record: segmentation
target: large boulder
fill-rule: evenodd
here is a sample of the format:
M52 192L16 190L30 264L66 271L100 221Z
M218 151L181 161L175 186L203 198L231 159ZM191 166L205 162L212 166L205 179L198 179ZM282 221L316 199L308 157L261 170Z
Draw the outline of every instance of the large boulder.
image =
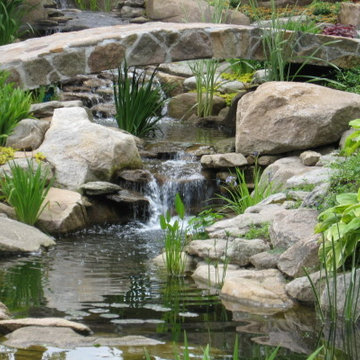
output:
M0 320L6 320L10 318L10 313L8 309L4 304L0 302Z
M78 189L83 184L92 181L109 181L117 170L124 168L139 168L142 164L136 145L134 136L116 129L102 126L91 122L85 109L77 107L71 108L63 108L55 110L50 129L47 131L44 142L38 150L44 154L49 162L55 166L56 184L71 190Z
M294 209L292 210L285 210L276 214L273 219L273 221L269 229L270 239L273 246L278 248L287 249L298 242L308 238L314 234L314 228L317 223L317 216L318 214L316 210L308 209Z
M247 165L248 163L246 159L242 154L236 153L225 153L225 154L203 155L201 158L201 165L205 168L226 168L239 167Z
M239 102L237 112L236 151L245 154L257 153L264 154L277 154L297 150L303 150L333 143L339 140L342 134L348 127L348 122L360 116L360 95L340 91L308 83L274 82L268 82L259 86L257 90L243 96Z
M210 6L208 2L203 0L199 0L195 1L191 0L183 0L180 2L176 0L148 0L146 3L146 15L152 20L156 20L168 22L178 22L182 23L187 22L213 22L212 20L215 14L214 7ZM223 22L228 23L242 25L249 25L250 21L248 17L237 11L229 10L223 14Z
M42 247L46 248L55 244L54 240L50 236L46 235L39 230L33 227L17 221L3 217L0 217L0 253L12 253L31 252L35 252L39 251Z
M280 270L287 275L291 277L296 278L305 275L305 270L309 273L316 270L320 267L320 263L318 255L319 245L319 235L313 235L309 238L300 240L284 252L280 257L277 265Z

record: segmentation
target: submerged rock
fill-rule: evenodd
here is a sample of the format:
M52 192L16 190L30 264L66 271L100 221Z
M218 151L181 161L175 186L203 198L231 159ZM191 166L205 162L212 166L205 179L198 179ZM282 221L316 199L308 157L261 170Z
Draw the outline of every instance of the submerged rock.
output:
M50 237L34 227L25 224L14 220L3 217L0 217L0 253L12 253L31 252L35 252L39 251L42 247L46 248L50 246L55 245L55 241Z
M60 318L23 318L19 319L1 320L0 323L0 333L5 334L9 333L21 328L30 326L43 327L69 328L80 334L87 335L91 334L90 328L85 325L64 319Z
M82 336L70 328L48 327L32 326L22 328L18 329L7 335L4 345L16 348L26 348L32 346L50 346L65 349L80 347L107 346L140 346L142 347L163 344L159 341L141 336L107 337Z

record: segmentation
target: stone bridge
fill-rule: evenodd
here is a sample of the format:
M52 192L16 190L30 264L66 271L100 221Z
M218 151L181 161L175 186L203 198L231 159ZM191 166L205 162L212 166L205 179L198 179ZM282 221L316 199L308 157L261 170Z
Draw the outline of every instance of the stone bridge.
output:
M250 26L215 24L193 23L184 24L155 22L139 25L122 25L84 30L76 32L58 33L46 37L36 38L0 47L0 69L8 70L11 74L11 80L16 82L29 89L67 79L79 74L87 74L118 67L125 57L129 65L145 65L204 58L215 58L222 59L226 58L263 59L263 49L261 39L264 30ZM296 34L291 38L294 51L293 61L302 62L305 55L312 55L316 51L317 60L311 62L317 64L325 64L331 62L341 67L351 67L360 63L359 40L310 34Z

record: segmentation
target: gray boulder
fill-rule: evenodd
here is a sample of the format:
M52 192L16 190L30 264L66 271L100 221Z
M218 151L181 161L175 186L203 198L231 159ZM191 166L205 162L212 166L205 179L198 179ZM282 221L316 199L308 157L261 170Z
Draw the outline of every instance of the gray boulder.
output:
M55 110L52 122L49 130L47 131L44 142L38 150L44 154L49 162L54 165L55 169L56 183L62 187L69 189L78 189L83 184L92 181L109 181L116 171L125 168L136 168L141 167L142 163L137 149L134 137L129 134L116 129L105 127L91 122L85 109L76 107L74 108L63 108Z
M35 117L40 118L44 118L53 116L54 110L59 108L68 107L80 107L83 105L81 101L77 100L72 100L74 101L52 101L34 104L31 105L30 111Z
M257 269L267 269L276 268L280 255L281 254L276 253L272 253L265 251L251 256L249 260L252 265Z
M277 154L297 150L303 150L333 143L339 140L342 134L348 127L348 122L360 116L360 95L334 90L329 88L307 83L275 82L268 82L259 86L256 91L244 95L238 104L237 116L236 151L246 155L256 152L262 154Z
M35 252L39 251L42 247L46 248L55 244L54 240L50 237L46 235L39 230L33 227L17 221L3 217L0 217L0 253L10 253Z
M320 267L320 263L318 255L319 245L319 235L313 235L309 238L303 239L299 241L286 250L280 257L277 265L280 270L287 275L291 277L296 278L305 275L304 268L310 273L316 270Z
M223 154L205 155L201 157L201 165L205 168L226 168L239 167L247 165L248 163L246 159L242 154L236 153L227 153Z
M41 144L44 138L45 133L48 129L50 125L49 121L44 120L30 119L24 119L19 122L14 131L7 139L6 146L12 147L16 149L27 150L33 150L38 148Z
M360 314L360 301L358 300L359 288L360 284L359 280L360 276L360 269L358 269L354 272L354 276L349 272L345 274L337 274L336 279L331 279L329 282L329 289L325 288L322 293L320 300L320 305L323 310L329 312L331 311L330 305L336 303L337 309L337 313L339 317L344 317L344 312L346 305L347 300L352 298L351 306L353 310L353 319L358 318ZM351 285L351 280L352 276L354 280L353 285L353 289L352 296L349 292ZM334 295L335 281L336 283L336 296L334 299L333 293ZM328 298L330 294L331 299Z
M205 1L203 0L199 0L195 2L191 0L183 0L180 2L176 0L150 0L146 2L146 15L152 20L156 20L168 22L212 22L212 16L216 10ZM238 11L228 10L224 15L224 21L222 22L242 25L249 25L250 21L248 17Z
M86 227L88 223L86 208L81 195L77 192L51 187L44 201L46 205L38 220L38 226L45 232L53 234L66 233L82 229Z
M108 182L101 181L97 181L95 182L89 182L85 184L83 184L80 188L83 192L85 194L90 196L94 196L112 194L117 193L121 188L119 185Z
M308 209L295 209L291 210L284 210L275 215L269 230L271 243L275 247L286 249L290 248L293 245L300 241L308 238L314 234L314 228L317 223L317 216L318 214L316 210Z

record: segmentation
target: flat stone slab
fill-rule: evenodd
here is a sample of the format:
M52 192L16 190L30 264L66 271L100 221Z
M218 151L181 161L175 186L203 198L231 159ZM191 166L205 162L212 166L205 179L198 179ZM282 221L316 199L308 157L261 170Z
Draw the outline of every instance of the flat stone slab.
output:
M14 331L21 328L28 327L45 327L68 328L73 330L78 333L86 335L92 334L90 328L85 325L64 319L60 318L25 318L21 319L0 320L0 331L3 335Z
M33 88L71 78L78 74L89 74L118 67L126 56L128 65L145 65L203 58L226 58L263 59L263 49L261 38L264 30L251 26L201 23L169 23L154 22L145 24L119 25L89 29L76 32L57 33L39 38L34 38L0 47L1 70L8 70L11 74L11 80L26 88ZM341 67L352 67L360 63L359 39L342 38L315 34L294 34L292 41L296 43L294 57L297 62L302 62L305 56L315 54L316 58L312 62L316 64L326 64L330 62Z
M53 239L36 228L14 220L4 217L0 217L0 253L12 253L31 252L35 252L39 251L42 247L46 248L50 246L55 245L55 241Z
M287 296L285 289L286 282L280 271L273 269L269 269L267 270L240 270L232 272L225 279L225 281L221 291L221 296L227 301L234 302L247 307L262 309L272 312L276 312L288 310L294 306L294 302Z
M17 348L25 348L38 345L41 346L51 346L66 349L78 347L93 347L94 345L109 346L141 346L141 347L158 345L163 343L159 341L141 336L132 336L104 338L89 336L82 336L70 328L49 327L31 326L18 329L6 336L6 340L3 344L6 346Z

